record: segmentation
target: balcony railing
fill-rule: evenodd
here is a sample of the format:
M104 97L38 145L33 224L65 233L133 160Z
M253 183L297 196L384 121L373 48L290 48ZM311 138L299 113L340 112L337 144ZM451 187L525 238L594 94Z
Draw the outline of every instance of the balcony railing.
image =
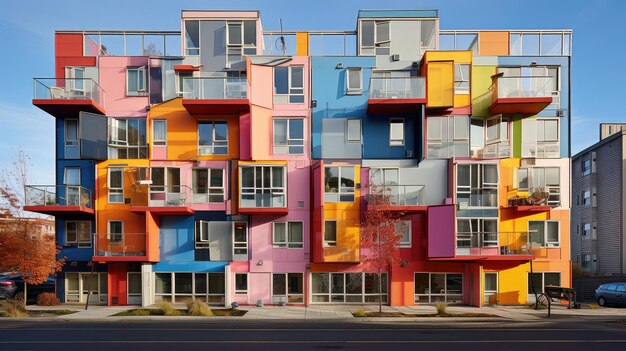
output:
M310 56L351 56L356 55L356 31L327 30L323 31L317 31L307 31L308 35L308 49ZM264 55L281 55L292 56L296 55L296 31L267 31L263 30L264 50ZM284 38L285 46L281 45L281 37Z
M383 195L388 197L391 206L419 206L424 205L422 194L425 187L424 185L381 185Z
M109 233L96 233L94 236L94 256L105 257L127 257L146 256L146 233L121 233L117 234Z
M486 145L481 149L478 150L475 155L479 158L506 158L510 157L511 152L511 148L509 142L503 142Z
M498 205L497 189L479 189L463 190L457 188L457 203L460 211L469 207L497 207Z
M242 187L242 191L240 201L240 207L245 208L285 208L287 204L286 203L286 195L284 191L278 192L274 190L271 192L267 191L262 193L257 191L258 192L253 192Z
M62 185L58 186L52 185L27 185L25 188L25 206L77 206L89 208L93 208L92 203L92 191L81 186L67 185Z
M372 99L425 99L425 77L373 77L370 79L369 98Z
M190 187L183 185L158 185L136 184L132 186L133 189L131 197L131 206L164 207L189 207L192 199L192 190Z
M530 240L530 236L528 232L481 232L477 233L465 232L459 232L456 236L456 256L472 256L476 255L485 256L508 256L533 255L533 247Z
M534 143L524 143L522 146L522 154L524 157L545 158L560 158L560 145L559 141L541 141Z
M539 186L537 187L532 187L527 189L509 188L508 191L508 202L509 206L545 206L556 207L560 205L560 186Z
M105 92L95 81L89 78L34 78L34 99L49 100L92 100L103 108L104 106Z
M227 100L230 99L247 99L247 82L246 78L214 77L196 77L192 78L183 78L183 99Z
M552 92L554 89L554 85L555 77L549 76L510 76L506 77L500 76L495 76L494 81L496 88L497 98L531 98L552 97Z

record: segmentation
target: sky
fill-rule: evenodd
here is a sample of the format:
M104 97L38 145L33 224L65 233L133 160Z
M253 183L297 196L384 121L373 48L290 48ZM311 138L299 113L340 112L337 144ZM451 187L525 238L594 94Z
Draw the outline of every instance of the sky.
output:
M1 76L0 95L0 167L7 167L14 157L16 148L21 147L31 156L32 164L30 182L34 184L54 184L54 118L32 105L33 77L54 77L54 30L117 30L121 29L150 30L180 30L180 9L237 9L260 10L264 30L277 30L282 17L284 30L355 30L357 9L439 9L441 29L573 29L572 88L572 152L576 153L598 140L600 122L626 122L626 115L620 111L626 74L623 62L626 55L626 41L618 33L626 7L625 0L523 0L454 0L432 1L408 0L326 0L304 1L265 0L177 1L156 0L146 1L112 0L103 1L47 0L0 0L0 47L3 53L0 57Z

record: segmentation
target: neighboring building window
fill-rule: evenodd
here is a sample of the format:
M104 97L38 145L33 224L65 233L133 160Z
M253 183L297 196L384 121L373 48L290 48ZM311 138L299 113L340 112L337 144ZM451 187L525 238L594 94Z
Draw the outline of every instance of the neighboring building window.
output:
M109 121L109 158L116 159L144 159L148 158L148 150L146 130L146 118L137 118L121 119L111 118Z
M582 162L582 175L585 176L589 175L591 172L591 159L589 158L584 158Z
M109 168L108 177L108 203L124 203L123 175L123 168Z
M167 120L153 120L152 122L153 132L152 136L153 140L153 146L163 146L167 145Z
M347 121L347 142L352 143L360 143L361 141L361 121L360 119L348 118Z
M204 169L192 169L192 179L193 201L195 203L224 203L224 169Z
M226 121L198 121L198 141L199 139L198 152L199 155L228 155L228 125Z
M274 126L274 140L273 153L277 155L282 155L286 154L295 155L300 155L304 154L304 119L300 118L276 118L273 120Z
M325 185L324 202L354 202L355 198L355 168L352 166L339 167L333 166L327 166L325 169Z
M400 146L404 145L404 119L390 119L390 141L389 146Z
M592 227L590 222L586 222L582 224L582 233L583 239L587 239L591 238L592 232Z
M91 223L88 221L65 221L65 246L91 247Z
M411 220L403 220L395 223L395 231L396 235L401 235L400 246L402 248L410 248L412 243L411 236L412 231L411 228Z
M333 220L327 220L326 222L325 220L324 235L324 246L336 246L337 244L337 222Z
M559 247L560 244L559 239L559 221L528 221L529 235L529 242L532 247Z
M146 67L127 67L127 96L143 96L147 95L147 80Z
M592 255L588 254L583 254L582 257L581 268L586 271L588 271L591 267Z
M454 94L470 94L470 64L454 64L455 76L455 81Z
M74 119L65 119L64 125L65 153L65 158L69 159L80 158L79 151L78 125L78 120Z
M304 303L303 284L303 273L274 273L272 276L272 303Z
M274 87L275 103L304 103L304 81L303 77L304 73L304 66L278 66L274 68Z
M123 221L108 221L108 228L107 235L110 243L111 242L121 242L124 231L124 225Z
M354 68L347 68L346 72L347 94L362 94L362 70L359 66Z
M559 272L552 273L550 272L544 272L532 273L528 272L528 295L533 294L532 286L538 292L544 292L547 286L561 286L561 277ZM532 278L532 284L530 283Z
M470 120L469 116L444 116L440 117L427 117L427 152L428 158L440 158L463 157L469 157L469 124Z
M263 207L267 208L278 207L286 207L287 202L286 193L286 189L287 179L285 166L241 166L240 173L241 178L240 207L252 208L257 207Z
M585 206L590 206L591 204L591 194L590 190L586 190L584 191L583 192L582 201L582 205Z
M200 40L199 20L188 20L184 21L185 29L185 54L188 56L196 56L200 54Z
M463 303L463 275L459 273L415 273L414 278L414 303L433 303L439 301L449 303Z
M244 295L248 294L248 274L246 273L235 273L235 294L239 294Z
M457 197L457 203L460 209L463 207L497 207L498 179L498 170L496 164L481 164L473 163L471 164L457 164L457 175L456 173L457 183L456 191Z
M303 222L294 222L290 221L288 222L273 222L273 246L281 248L303 248Z

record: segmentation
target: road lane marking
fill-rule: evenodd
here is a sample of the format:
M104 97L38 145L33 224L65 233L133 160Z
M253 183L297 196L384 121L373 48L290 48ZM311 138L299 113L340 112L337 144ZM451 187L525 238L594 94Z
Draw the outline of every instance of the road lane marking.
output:
M328 343L333 344L358 344L373 343L378 344L382 343L405 344L448 344L470 343L481 344L516 343L529 344L552 343L626 343L626 339L588 340L578 340L567 339L563 340L295 340L291 341L287 340L200 340L196 341L188 340L104 340L100 341L90 340L68 340L24 341L0 341L2 345L19 344L99 344L172 344L176 343L187 344L252 344L256 343L269 344L324 344Z

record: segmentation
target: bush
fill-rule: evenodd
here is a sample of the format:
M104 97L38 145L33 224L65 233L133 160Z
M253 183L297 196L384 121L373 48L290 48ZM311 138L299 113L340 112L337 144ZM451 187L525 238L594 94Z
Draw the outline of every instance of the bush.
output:
M447 303L439 301L438 300L435 304L437 315L443 316L441 315L446 315L447 305Z
M208 317L213 316L213 313L211 309L206 303L201 301L197 299L195 299L187 301L186 305L188 310L188 315L193 316L203 316Z
M365 317L367 316L367 312L364 310L362 309L360 309L356 311L352 314L356 317Z
M150 311L145 309L134 309L136 310L131 310L129 313L130 316L150 316Z
M42 293L37 296L37 305L42 306L55 306L60 304L60 301L54 293L46 292Z
M28 317L25 306L22 300L16 299L7 299L1 303L1 307L0 314L4 317L17 317L19 318L24 317Z
M162 301L156 304L156 305L161 312L166 316L180 316L181 314L180 310L175 309L173 305L170 303L166 301Z

